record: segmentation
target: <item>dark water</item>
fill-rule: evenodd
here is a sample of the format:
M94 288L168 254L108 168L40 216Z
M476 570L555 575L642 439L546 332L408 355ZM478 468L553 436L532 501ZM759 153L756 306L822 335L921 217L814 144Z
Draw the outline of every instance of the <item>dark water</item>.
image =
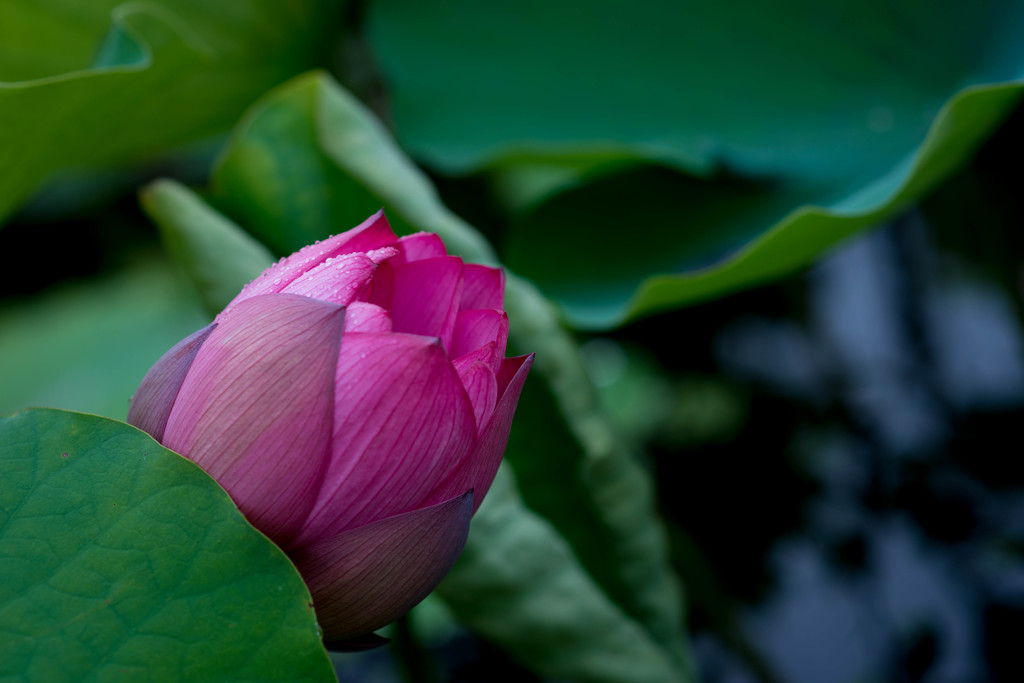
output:
M945 253L936 245L924 215L917 213L848 245L814 268L784 304L785 313L741 313L716 331L714 344L720 375L746 388L749 416L739 436L709 452L697 449L685 460L662 453L663 471L678 479L699 482L672 515L705 550L726 600L705 600L692 593L697 649L706 681L776 680L809 683L856 681L1024 681L1024 669L1014 651L1024 620L1024 470L1018 426L1024 419L1024 338L1015 297L954 253ZM711 502L699 492L712 481L721 498Z

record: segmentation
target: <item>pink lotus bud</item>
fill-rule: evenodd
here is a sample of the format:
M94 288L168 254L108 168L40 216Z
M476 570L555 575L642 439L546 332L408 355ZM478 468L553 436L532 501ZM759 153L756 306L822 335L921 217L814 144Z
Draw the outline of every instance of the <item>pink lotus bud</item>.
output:
M504 279L501 270L470 264L448 254L437 235L422 233L397 239L380 212L356 228L306 248L280 261L243 289L210 326L181 341L152 367L134 396L128 420L200 466L221 483L250 521L288 552L307 582L326 641L344 641L372 632L409 610L437 585L462 551L471 515L483 499L501 461L516 405L533 357L504 358L509 323L502 308Z

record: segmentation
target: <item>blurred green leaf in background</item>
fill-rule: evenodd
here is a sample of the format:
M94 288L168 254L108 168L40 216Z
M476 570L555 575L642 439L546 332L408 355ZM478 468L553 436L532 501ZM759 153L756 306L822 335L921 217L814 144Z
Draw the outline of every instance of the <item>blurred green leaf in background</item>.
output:
M121 419L127 415L129 400L149 366L169 347L208 322L206 317L184 280L166 260L151 258L113 276L61 288L28 300L23 298L0 306L0 358L6 359L0 366L0 415L27 407L54 407L78 410Z
M964 160L1018 101L1024 73L1024 48L1018 38L1024 15L1021 3L993 0L977 3L757 1L713 3L642 0L630 3L526 2L504 12L467 0L445 0L427 5L399 0L374 2L368 32L393 94L397 137L417 157L445 174L489 170L511 213L503 253L507 263L557 299L574 325L605 328L635 316L717 296L800 267L840 239L875 224L923 194Z
M123 3L111 0L83 3L64 0L11 0L0 5L0 169L4 175L0 191L0 219L9 214L55 172L64 169L134 162L222 132L232 125L244 107L267 88L323 59L326 35L321 28L337 14L337 2L314 0L281 3L270 0L245 0L229 3L144 1Z

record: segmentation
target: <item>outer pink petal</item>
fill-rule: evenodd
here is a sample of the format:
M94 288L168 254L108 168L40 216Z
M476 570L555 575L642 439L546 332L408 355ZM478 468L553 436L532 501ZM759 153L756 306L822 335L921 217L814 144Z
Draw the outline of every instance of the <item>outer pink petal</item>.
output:
M313 269L308 271L286 286L282 291L286 293L296 294L345 306L352 302L367 297L372 290L374 274L378 265L363 253L353 253L331 258Z
M428 501L441 501L468 490L474 490L474 513L483 500L494 478L503 455L520 393L533 361L533 353L528 356L506 359L498 378L499 390L504 390L489 421L484 428L476 445L437 489L429 496ZM502 379L507 379L507 386L503 386Z
M402 254L397 260L398 263L403 263L448 255L443 242L439 236L433 233L421 232L402 237L398 241Z
M442 503L387 518L343 533L330 539L291 551L290 556L302 574L312 594L318 621L327 641L348 639L368 633L393 621L411 609L438 585L454 564L466 541L473 504L471 492Z
M495 342L497 350L496 357L496 364L491 368L496 372L499 367L500 360L504 358L508 335L509 325L507 315L501 311L490 309L460 310L457 315L450 350L451 355L454 359L491 342Z
M394 266L394 294L390 309L394 331L441 338L447 348L454 330L461 288L462 260L456 257L444 256Z
M498 389L495 374L488 363L472 360L471 356L464 356L462 361L457 360L453 363L473 407L478 431L482 430L490 417L497 401Z
M361 302L352 302L346 309L344 329L345 333L358 332L370 332L383 333L392 331L391 319L387 311L373 304Z
M127 422L145 431L158 441L162 441L167 421L182 384L198 350L216 326L212 324L201 329L179 342L161 357L146 374L132 398L127 418Z
M243 300L260 295L283 292L286 287L305 273L323 263L329 258L337 257L344 254L368 251L392 245L397 239L384 216L383 211L379 211L355 228L304 248L280 261L244 287L240 293L226 308L230 308Z
M220 322L196 355L167 422L163 444L195 461L224 487L253 524L283 546L298 532L313 503L329 455L334 403L334 377L343 326L343 307L290 294L280 294L249 298L223 314Z
M437 339L401 334L350 333L344 337L336 375L336 406L332 455L317 502L297 542L298 546L333 536L340 531L421 506L424 499L471 448L477 433L473 409L459 378Z
M460 305L460 309L503 309L503 301L505 282L504 272L500 269L474 264L466 264L463 276L464 283Z

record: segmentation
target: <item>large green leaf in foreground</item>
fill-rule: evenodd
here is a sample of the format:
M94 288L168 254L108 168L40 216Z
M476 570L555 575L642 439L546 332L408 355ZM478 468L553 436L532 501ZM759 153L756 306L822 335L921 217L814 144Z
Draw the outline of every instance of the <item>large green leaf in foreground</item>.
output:
M306 586L283 553L248 524L221 488L193 464L156 444L147 434L125 424L98 417L55 410L29 410L0 419L0 649L0 678L42 681L191 680L282 681L335 679L320 639Z
M717 295L798 267L838 240L885 217L928 190L971 152L1018 100L1024 71L1024 5L1007 0L983 0L969 4L876 0L861 3L739 0L720 2L641 0L631 3L528 0L501 14L470 0L444 0L425 6L403 0L377 0L372 6L369 34L392 90L399 140L416 155L445 172L493 169L502 190L521 211L504 254L505 262L555 296L576 325L606 327L632 316ZM636 164L652 164L668 170L622 170ZM595 187L579 187L610 173L617 174ZM580 188L566 198L550 196L569 187Z
M0 200L0 221L55 171L79 166L128 162L223 131L258 94L313 62L336 0L305 0L283 3L272 0L244 0L228 3L156 0L120 4L114 0L79 2L72 0L8 0L0 4Z

